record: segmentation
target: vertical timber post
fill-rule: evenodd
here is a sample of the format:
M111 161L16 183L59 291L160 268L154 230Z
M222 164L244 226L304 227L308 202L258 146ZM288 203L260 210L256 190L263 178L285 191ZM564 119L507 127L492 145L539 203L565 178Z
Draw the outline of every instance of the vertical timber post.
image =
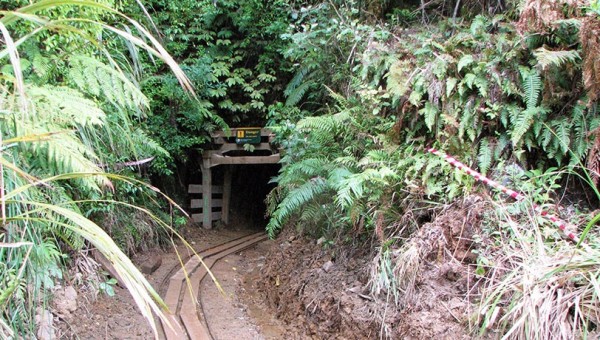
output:
M210 158L203 157L201 164L202 178L202 199L203 203L202 222L203 228L208 229L212 229L212 180L210 164Z
M232 166L227 166L225 170L224 176L223 191L222 212L221 219L224 224L228 226L229 220L229 210L231 195L232 173Z

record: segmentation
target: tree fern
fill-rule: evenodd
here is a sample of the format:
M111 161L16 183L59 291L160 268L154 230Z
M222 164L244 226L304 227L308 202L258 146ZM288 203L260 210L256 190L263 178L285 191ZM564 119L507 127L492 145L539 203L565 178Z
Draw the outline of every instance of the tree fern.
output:
M105 112L93 101L84 97L81 93L70 88L59 86L46 86L42 87L30 86L28 89L28 93L33 103L36 115L31 118L39 122L51 122L57 126L68 127L73 127L77 125L84 127L88 127L92 125L98 126L103 124L106 117Z

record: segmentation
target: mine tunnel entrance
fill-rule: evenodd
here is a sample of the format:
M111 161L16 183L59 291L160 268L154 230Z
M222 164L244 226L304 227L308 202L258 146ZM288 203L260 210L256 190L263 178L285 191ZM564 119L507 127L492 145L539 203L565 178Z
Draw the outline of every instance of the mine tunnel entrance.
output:
M269 181L278 174L280 157L279 150L272 145L274 134L267 129L255 128L236 128L228 132L218 131L212 135L213 139L212 145L203 151L200 164L201 176L201 184L189 184L191 216L195 223L199 223L205 228L211 228L218 222L232 228L264 229L267 222L265 200L268 194L275 186Z
M277 175L280 165L278 164L247 164L243 165L229 165L232 177L231 184L231 194L229 208L229 220L225 228L241 229L262 230L266 227L268 220L265 216L266 212L266 205L265 200L270 191L277 186L273 183L269 183L273 177ZM224 174L224 170L217 167L215 173L216 180L220 179Z

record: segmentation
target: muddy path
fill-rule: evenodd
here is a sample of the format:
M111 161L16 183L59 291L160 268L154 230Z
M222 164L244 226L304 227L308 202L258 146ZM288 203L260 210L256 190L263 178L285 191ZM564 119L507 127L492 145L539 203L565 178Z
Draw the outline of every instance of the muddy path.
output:
M265 263L265 255L276 245L275 241L266 240L240 251L237 251L218 260L211 269L218 280L225 294L221 293L210 279L202 280L200 288L200 303L214 339L278 339L285 338L284 334L294 333L294 329L284 324L273 317L257 289L257 283L260 278L260 271ZM57 334L58 338L73 339L148 339L153 338L152 330L137 309L133 301L126 290L117 286L113 298L101 293L96 297L84 291L79 292L76 302L77 308L62 317L58 324ZM179 260L174 250L164 251L157 249L151 249L135 256L133 260L140 268L156 263L156 257L160 258L160 266L152 273L145 276L163 297L166 290L166 283L175 270L179 268ZM249 234L257 231L220 229L210 230L191 228L186 231L186 238L195 249L206 249ZM183 257L191 256L190 251L179 245L178 250Z

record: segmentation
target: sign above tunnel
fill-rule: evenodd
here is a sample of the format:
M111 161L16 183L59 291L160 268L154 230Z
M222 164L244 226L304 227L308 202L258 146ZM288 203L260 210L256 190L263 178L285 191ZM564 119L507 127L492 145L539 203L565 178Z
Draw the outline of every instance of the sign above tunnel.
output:
M242 128L240 129L236 129L236 144L261 144L261 128Z

